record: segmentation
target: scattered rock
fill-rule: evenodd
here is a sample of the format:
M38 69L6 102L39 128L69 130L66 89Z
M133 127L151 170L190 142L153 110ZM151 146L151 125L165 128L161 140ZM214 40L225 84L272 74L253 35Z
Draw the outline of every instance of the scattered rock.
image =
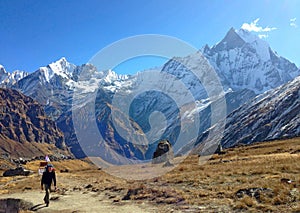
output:
M116 195L110 195L109 198L110 199L116 198Z
M134 189L130 189L128 190L126 195L121 199L123 200L130 200L133 195L137 195L139 190L142 190L140 188L136 188Z
M20 157L21 158L16 159L12 159L13 162L19 165L22 164L22 165L26 165L28 161L29 160L24 159Z
M89 183L88 185L84 187L87 189L94 187L90 184Z
M74 186L73 191L81 191L83 189L80 187L75 187Z
M66 195L66 192L69 190L65 188L61 188L63 189L57 189L56 192L60 195Z
M258 201L260 201L260 196L262 193L266 194L270 196L272 196L273 192L272 189L266 188L247 188L245 189L241 189L239 190L235 193L238 198L242 198L245 195L249 195L247 196L255 198Z
M94 192L98 192L100 190L97 188L92 188L92 190L90 191Z
M163 163L163 167L171 167L175 165L169 162L171 161L167 161L164 165Z
M291 184L295 182L295 181L292 180L287 178L281 178L281 183Z
M59 200L59 196L53 196L49 199L52 201L56 201Z
M291 154L299 154L300 153L300 149L294 151L292 151Z
M70 171L67 169L63 169L65 170L60 170L61 173L68 173Z
M114 186L111 186L107 187L103 190L115 192L119 192L123 190L124 188L121 187L121 188Z
M32 190L32 187L25 187L23 190L25 191L26 190Z

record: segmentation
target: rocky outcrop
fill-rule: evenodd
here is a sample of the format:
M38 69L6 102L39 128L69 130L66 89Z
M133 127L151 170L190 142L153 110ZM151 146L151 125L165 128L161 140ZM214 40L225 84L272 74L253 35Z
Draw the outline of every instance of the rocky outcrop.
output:
M247 195L247 196L255 198L256 200L260 202L261 201L261 197L262 195L271 197L272 195L273 197L273 193L272 189L266 188L256 187L258 188L251 188L239 189L236 193L237 198L241 198Z

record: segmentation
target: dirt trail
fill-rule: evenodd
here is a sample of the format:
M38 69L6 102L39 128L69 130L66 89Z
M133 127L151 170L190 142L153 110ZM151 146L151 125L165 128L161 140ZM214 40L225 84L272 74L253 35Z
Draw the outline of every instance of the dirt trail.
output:
M37 175L36 172L29 176L4 177L0 176L0 199L8 199L6 198L20 199L32 203L33 207L33 212L40 212L44 213L51 212L67 213L82 212L96 213L103 212L120 212L124 213L141 212L145 213L161 212L158 207L146 201L121 200L126 194L128 189L125 180L115 178L83 162L74 160L75 161L58 162L54 162L57 170L58 189L57 192L52 192L49 198L51 198L49 207L46 207L43 201L44 191L39 189L41 176ZM26 165L27 168L33 171L37 171L38 162L33 162ZM70 171L68 172L61 173L60 170L65 170L66 168Z
M106 199L104 194L100 194L91 192L69 192L64 195L60 195L55 192L51 194L52 199L54 198L55 200L51 200L49 207L46 207L43 201L44 192L40 191L35 191L34 190L21 193L6 194L0 195L0 199L12 198L17 199L22 199L32 203L34 208L32 210L35 212L48 213L46 212L56 213L54 212L66 213L77 212L75 213L87 212L91 213L108 212L119 212L126 213L139 212L148 213L159 212L159 209L154 206L141 202L142 203L135 203L131 201L122 201L114 202Z

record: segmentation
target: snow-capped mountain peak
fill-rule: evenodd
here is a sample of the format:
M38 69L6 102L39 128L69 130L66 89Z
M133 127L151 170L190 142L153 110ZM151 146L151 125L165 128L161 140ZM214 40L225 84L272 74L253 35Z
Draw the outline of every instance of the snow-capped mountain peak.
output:
M63 77L64 78L69 78L73 75L72 74L76 68L76 65L70 63L63 57L57 61L50 64L48 66L53 72L54 73Z
M218 43L214 46L212 48L213 52L227 51L238 48L241 48L245 46L248 46L254 49L262 61L268 61L270 58L270 54L269 52L270 48L268 43L264 40L260 38L256 35L244 29L235 30L234 28L231 28L227 33L225 37Z
M212 47L212 51L213 50L216 52L233 49L238 47L242 47L245 43L245 42L234 29L235 28L231 28L227 33L225 37L218 43Z
M56 61L51 63L46 66L41 67L35 72L38 72L43 78L46 82L50 82L54 77L62 78L66 80L71 80L75 72L76 75L75 69L76 71L77 66L67 61L66 58L62 57L62 58Z
M28 74L27 72L19 70L16 70L9 75L10 77L10 79L14 80L16 82L27 76Z
M243 29L236 30L231 28L222 40L211 48L207 45L200 50L209 61L220 77L225 88L231 88L234 90L249 89L258 94L278 86L286 82L291 80L296 76L300 75L300 71L296 66L296 65L281 57L272 50L267 42L256 35Z
M118 74L114 71L109 69L109 70L104 71L104 73L105 77L104 77L107 82L111 82L121 80L125 80L129 78L129 76L127 75L120 75Z
M15 84L16 82L25 77L29 74L28 73L24 71L16 70L15 71L11 73L6 71L3 65L0 65L0 85L3 85L4 87Z

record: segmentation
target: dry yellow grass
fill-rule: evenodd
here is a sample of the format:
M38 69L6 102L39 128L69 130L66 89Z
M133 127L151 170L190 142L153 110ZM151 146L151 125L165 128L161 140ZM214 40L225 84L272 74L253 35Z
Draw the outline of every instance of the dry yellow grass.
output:
M253 145L227 149L225 155L215 155L203 165L199 165L197 155L190 156L174 169L162 176L148 180L138 181L131 181L118 178L108 174L96 168L86 161L74 160L68 160L53 162L57 171L58 186L62 191L91 191L103 194L113 202L120 202L124 199L134 202L147 202L161 206L164 211L179 210L187 210L195 212L232 212L236 211L257 212L299 212L300 208L300 138L286 140L258 143ZM28 177L0 178L0 193L4 193L25 190L38 190L40 177L35 174ZM241 189L248 189L250 188L266 188L272 190L267 193L262 192L256 197L245 195L241 197L236 196L236 192ZM31 162L26 165L30 170L37 171L38 162ZM281 182L282 178L293 180L292 184ZM65 173L59 172L66 169L70 172Z
M245 146L226 150L226 155L214 155L205 165L199 166L197 163L197 156L191 156L179 167L175 170L164 176L163 180L168 182L168 185L181 189L185 197L185 201L190 204L203 205L210 205L214 203L217 205L228 205L234 209L240 209L252 211L269 211L288 212L299 209L300 193L299 195L300 175L300 138L290 139L290 140L261 143L250 146ZM234 195L239 189L250 188L261 188L270 188L273 192L272 196L265 196L263 192L259 200L252 197L246 196L240 199ZM291 184L281 182L282 177L296 181Z

